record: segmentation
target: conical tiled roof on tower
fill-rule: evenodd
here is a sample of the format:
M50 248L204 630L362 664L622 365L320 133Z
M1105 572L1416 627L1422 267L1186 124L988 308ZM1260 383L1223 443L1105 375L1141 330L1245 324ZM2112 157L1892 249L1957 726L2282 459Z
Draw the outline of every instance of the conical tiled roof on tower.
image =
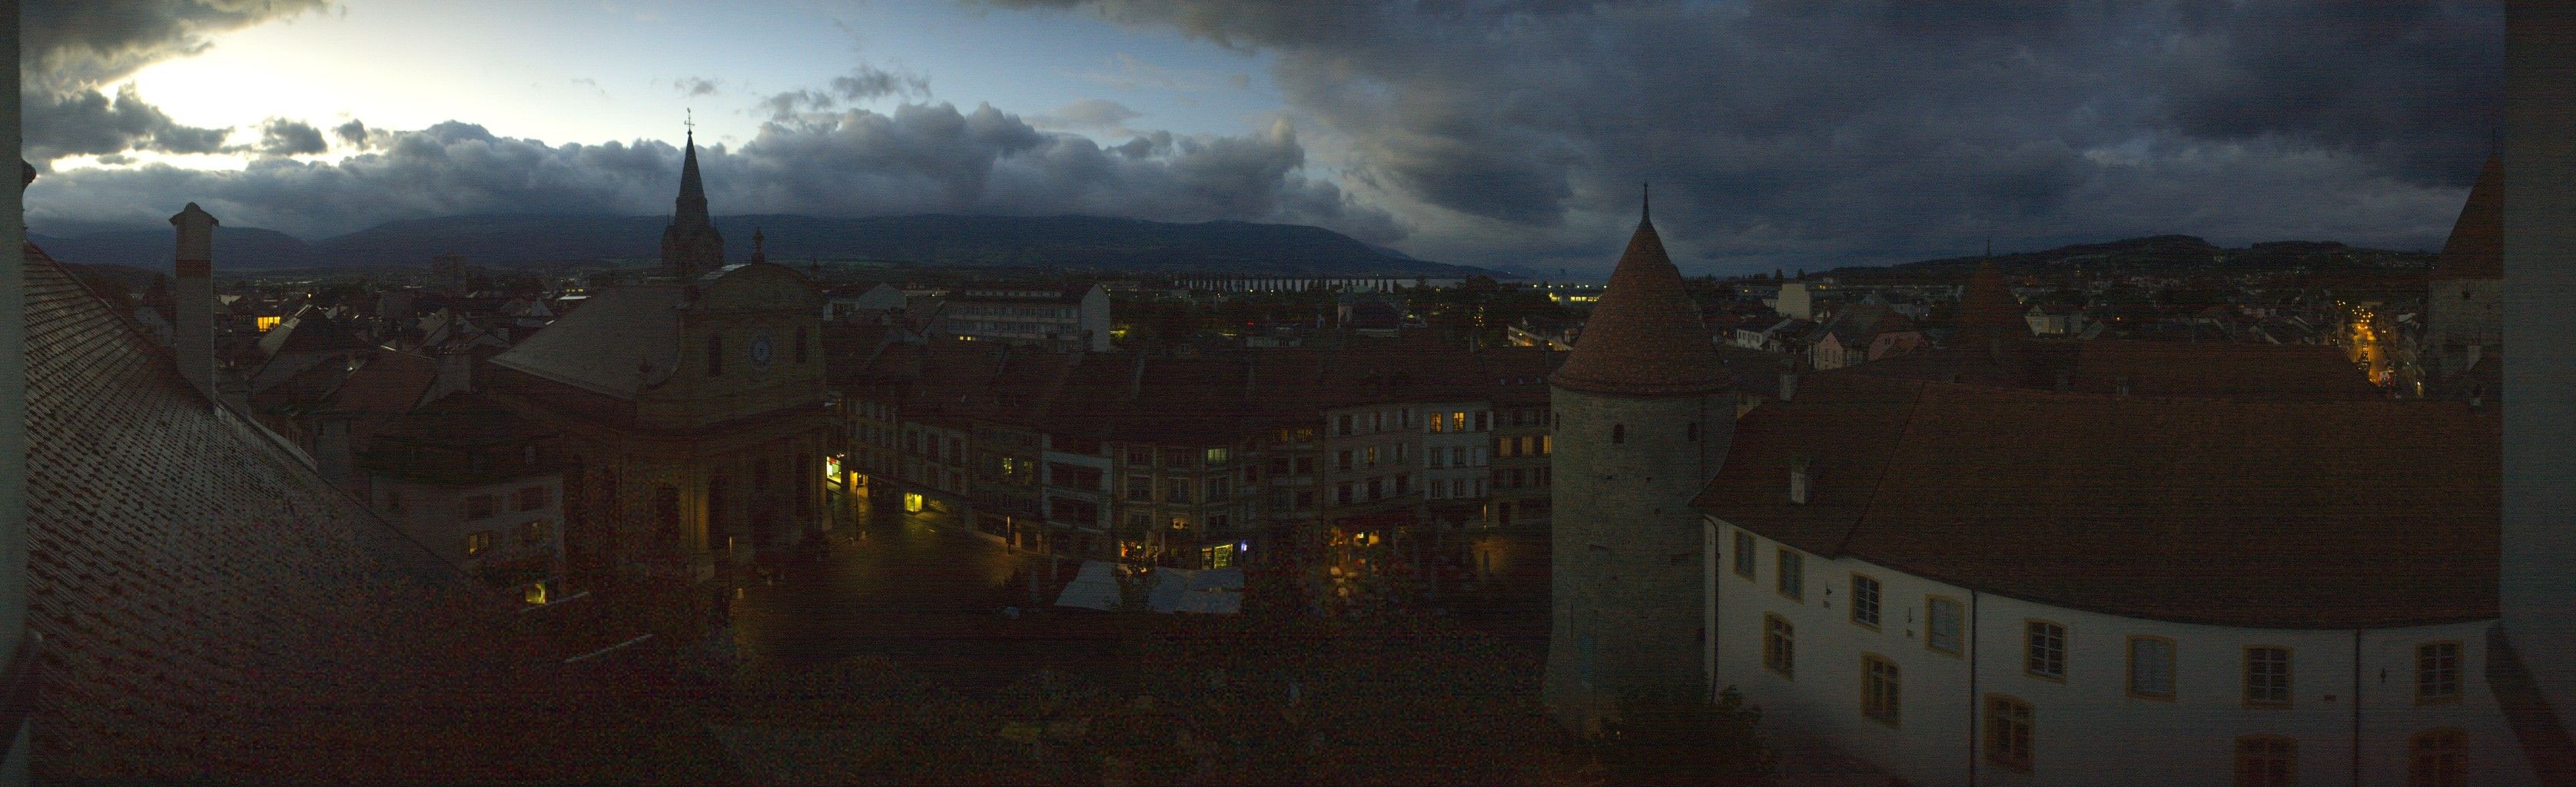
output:
M2027 328L2016 298L2012 294L1998 268L1989 260L1980 262L1964 290L1961 302L1959 325L1963 328Z
M1558 387L1585 393L1646 397L1703 395L1728 387L1728 374L1674 264L1670 260L1648 216L1643 216L1571 353L1549 380Z
M2431 279L2501 279L2501 209L2502 171L2499 157L2491 156L2486 161L2442 252L2429 274Z

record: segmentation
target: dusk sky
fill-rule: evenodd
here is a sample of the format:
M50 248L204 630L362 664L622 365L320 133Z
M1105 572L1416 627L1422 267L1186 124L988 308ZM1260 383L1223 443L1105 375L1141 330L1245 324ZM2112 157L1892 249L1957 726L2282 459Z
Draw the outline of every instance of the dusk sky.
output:
M1999 251L2181 232L2223 244L2324 239L2399 249L2438 248L2485 156L2501 94L2500 3L1977 2L1268 2L1261 0L987 0L971 2L580 0L27 0L26 154L45 174L27 193L28 222L39 233L102 224L153 226L192 200L234 227L265 227L316 240L393 220L476 213L668 213L690 110L715 213L1108 215L1171 221L1235 220L1316 224L1435 261L1603 275L1636 219L1638 183L1654 182L1656 223L1685 274L1880 263L1975 252L1991 234Z

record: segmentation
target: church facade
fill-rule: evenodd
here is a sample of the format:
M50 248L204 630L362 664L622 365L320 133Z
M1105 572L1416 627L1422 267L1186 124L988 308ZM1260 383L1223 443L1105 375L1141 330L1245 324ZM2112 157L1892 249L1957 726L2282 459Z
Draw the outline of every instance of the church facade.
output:
M565 542L573 590L640 580L660 586L720 591L737 571L831 527L824 503L824 461L834 447L820 339L823 296L804 276L787 267L764 263L724 265L719 238L709 220L692 142L684 160L681 191L665 241L662 278L598 291L587 304L491 360L491 388L502 401L564 436L570 467L565 473Z

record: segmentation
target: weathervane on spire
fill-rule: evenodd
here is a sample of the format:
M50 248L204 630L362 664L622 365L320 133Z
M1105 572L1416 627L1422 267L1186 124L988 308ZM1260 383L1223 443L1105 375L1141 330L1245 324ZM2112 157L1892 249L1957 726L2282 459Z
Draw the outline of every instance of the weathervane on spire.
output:
M684 126L688 127L688 134L693 141L694 124L693 113L693 108L684 108Z

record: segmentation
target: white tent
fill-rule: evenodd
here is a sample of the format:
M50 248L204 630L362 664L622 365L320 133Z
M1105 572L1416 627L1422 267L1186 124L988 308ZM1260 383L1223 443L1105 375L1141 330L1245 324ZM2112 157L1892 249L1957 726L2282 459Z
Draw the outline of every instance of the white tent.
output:
M1239 569L1192 570L1158 567L1151 572L1153 582L1146 599L1147 610L1159 613L1237 614L1241 611L1241 591L1245 579ZM1126 566L1103 561L1085 561L1055 603L1059 606L1114 611L1120 608L1121 596L1117 579L1131 570Z
M1103 561L1085 561L1080 567L1076 577L1068 584L1055 603L1059 606L1111 611L1119 609L1120 593L1116 577L1127 572L1127 567Z

